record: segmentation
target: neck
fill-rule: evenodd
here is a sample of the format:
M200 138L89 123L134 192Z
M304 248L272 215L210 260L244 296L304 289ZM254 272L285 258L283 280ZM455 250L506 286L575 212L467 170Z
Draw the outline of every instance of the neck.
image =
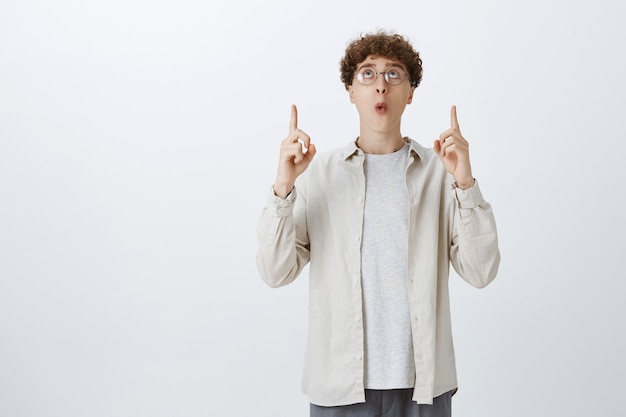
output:
M356 143L359 148L366 154L387 154L395 152L401 149L406 143L399 131L398 134L393 136L372 134L359 136Z

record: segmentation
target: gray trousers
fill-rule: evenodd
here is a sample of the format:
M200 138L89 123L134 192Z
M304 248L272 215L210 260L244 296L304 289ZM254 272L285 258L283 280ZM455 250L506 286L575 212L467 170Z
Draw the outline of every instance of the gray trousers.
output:
M365 402L350 405L331 407L325 407L311 404L310 409L310 417L451 417L451 403L452 391L443 394L433 399L433 405L418 404L412 400L413 388L409 389L381 390L365 390Z

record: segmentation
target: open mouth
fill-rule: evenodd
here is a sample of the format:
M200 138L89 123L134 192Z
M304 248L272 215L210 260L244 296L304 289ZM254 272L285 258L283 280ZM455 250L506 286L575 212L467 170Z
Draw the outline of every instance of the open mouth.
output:
M387 109L387 105L384 103L377 103L375 106L375 108L376 112L380 113L384 113Z

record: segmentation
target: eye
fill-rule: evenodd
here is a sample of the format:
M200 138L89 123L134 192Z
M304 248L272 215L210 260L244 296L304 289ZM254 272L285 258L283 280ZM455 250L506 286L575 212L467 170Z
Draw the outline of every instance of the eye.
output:
M369 69L363 69L361 72L363 78L366 79L370 79L375 77L375 73L373 70Z
M390 68L387 72L389 78L394 79L400 79L402 76L402 71L397 68Z

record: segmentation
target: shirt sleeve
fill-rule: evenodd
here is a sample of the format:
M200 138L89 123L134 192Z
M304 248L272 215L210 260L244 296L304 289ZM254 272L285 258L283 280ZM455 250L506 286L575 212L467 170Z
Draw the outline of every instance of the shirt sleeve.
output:
M453 212L453 221L450 257L454 269L462 278L475 287L482 288L489 284L495 277L499 268L500 256L495 218L490 204L484 200L477 181L472 188L463 190L453 185L455 204Z
M304 210L297 210L296 205L298 195L295 187L285 199L277 197L271 189L266 204L262 211L257 227L258 249L256 259L257 268L263 281L270 287L278 287L286 285L294 281L309 261L309 246L306 231L306 222Z

